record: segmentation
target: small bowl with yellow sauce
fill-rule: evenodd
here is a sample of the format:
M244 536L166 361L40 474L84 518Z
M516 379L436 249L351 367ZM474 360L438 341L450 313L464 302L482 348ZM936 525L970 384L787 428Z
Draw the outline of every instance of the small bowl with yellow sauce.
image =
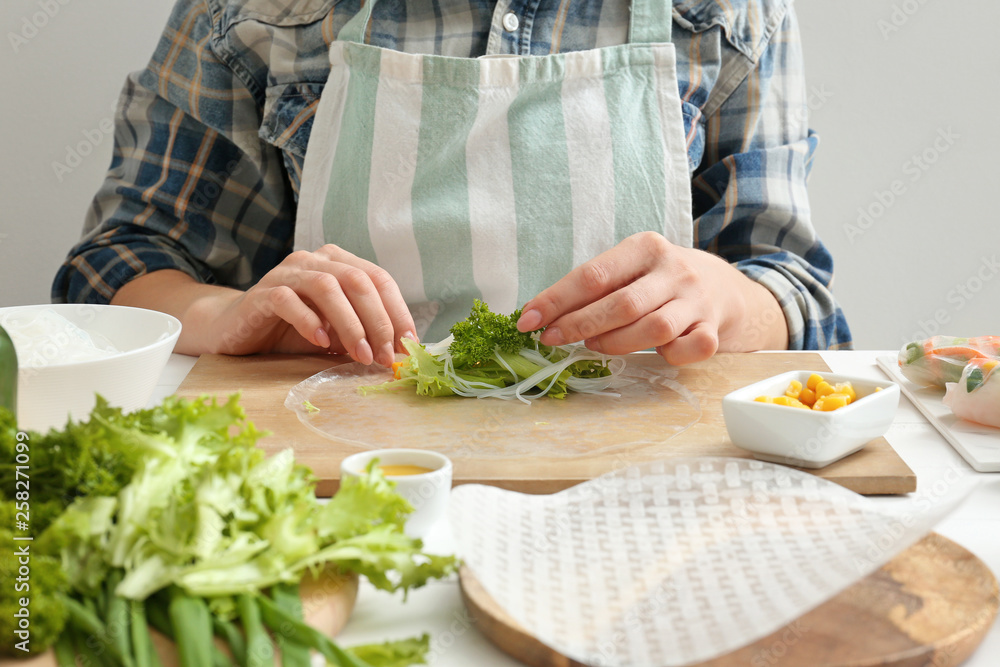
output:
M426 450L395 448L368 451L351 455L342 460L340 468L342 478L363 475L372 461L377 459L377 466L386 478L395 483L397 492L409 501L414 507L414 512L408 517L405 528L407 534L412 537L424 538L439 521L445 517L452 481L452 464L449 458L439 453Z

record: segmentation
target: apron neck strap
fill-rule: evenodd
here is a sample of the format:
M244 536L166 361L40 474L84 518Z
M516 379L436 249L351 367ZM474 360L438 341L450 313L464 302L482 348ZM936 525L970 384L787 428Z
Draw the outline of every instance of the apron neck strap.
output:
M629 42L645 44L652 43L670 43L672 35L672 0L632 0L629 25ZM362 0L363 6L343 27L337 36L337 40L363 43L375 4L377 0Z
M337 36L337 41L344 41L360 43L364 43L368 25L372 15L373 10L376 0L361 0L362 5L358 12L342 27Z
M632 0L629 25L629 42L635 44L670 43L672 38L672 0Z

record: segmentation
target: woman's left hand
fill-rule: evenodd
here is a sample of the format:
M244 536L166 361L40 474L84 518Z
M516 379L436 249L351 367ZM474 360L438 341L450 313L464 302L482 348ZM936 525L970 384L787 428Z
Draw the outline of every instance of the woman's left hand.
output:
M787 325L780 306L769 290L752 280L718 256L700 250L674 245L659 233L645 232L630 236L615 247L582 264L525 304L518 326L523 332L546 327L540 338L543 344L558 345L583 340L588 348L607 354L624 354L653 347L670 364L681 365L707 359L718 351L750 351L760 349L787 349L788 339Z

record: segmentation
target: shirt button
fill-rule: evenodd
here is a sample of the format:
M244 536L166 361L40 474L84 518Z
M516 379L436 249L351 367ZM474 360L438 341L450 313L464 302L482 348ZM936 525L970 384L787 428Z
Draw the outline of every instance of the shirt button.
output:
M504 29L509 32L513 32L517 30L519 26L519 20L516 14L512 12L507 12L502 19L502 24Z

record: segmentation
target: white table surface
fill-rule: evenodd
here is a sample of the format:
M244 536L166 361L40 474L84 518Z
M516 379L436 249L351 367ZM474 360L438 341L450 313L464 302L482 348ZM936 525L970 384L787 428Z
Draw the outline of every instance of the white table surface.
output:
M476 630L461 601L457 579L432 583L422 589L412 591L404 604L401 596L382 593L363 583L355 611L338 641L345 646L430 633L432 650L430 664L438 666L514 667L520 664L505 655ZM917 476L918 494L947 483L942 480L969 476L986 481L1000 482L1000 473L977 473L961 458L905 397L901 397L896 417L886 438ZM1000 574L1000 483L993 483L973 496L935 528L937 532L960 544L978 556L996 574ZM854 351L850 352L821 352L822 356L833 372L885 380L885 376L874 363L878 355L896 353L892 351ZM196 358L174 354L161 377L151 404L174 392L195 363ZM1000 663L1000 623L995 623L988 636L973 656L965 663L965 667L997 667ZM879 496L875 501L889 505L901 499ZM447 542L429 543L428 548L439 551Z

